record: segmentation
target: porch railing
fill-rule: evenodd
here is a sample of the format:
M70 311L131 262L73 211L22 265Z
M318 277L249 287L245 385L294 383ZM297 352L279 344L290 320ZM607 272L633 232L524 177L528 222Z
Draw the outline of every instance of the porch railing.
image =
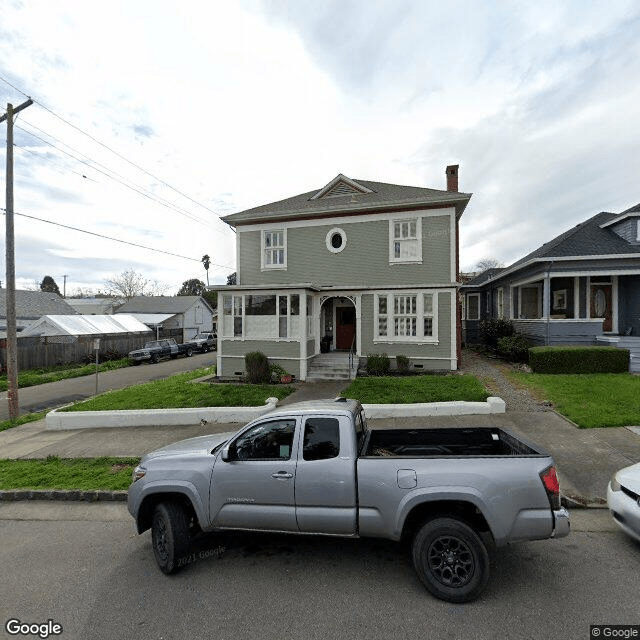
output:
M355 334L349 351L349 375L350 379L356 376L352 376L352 372L354 363L355 355L355 349L356 341Z

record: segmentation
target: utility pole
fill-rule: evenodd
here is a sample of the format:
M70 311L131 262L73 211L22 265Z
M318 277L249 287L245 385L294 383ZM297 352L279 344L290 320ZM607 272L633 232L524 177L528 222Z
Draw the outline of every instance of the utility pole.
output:
M15 301L15 258L14 225L13 178L13 116L30 105L34 102L29 98L28 100L14 109L12 104L8 103L6 115L0 116L0 122L7 121L6 185L6 300L7 322L7 361L8 405L10 419L15 419L19 416L18 387L16 310Z

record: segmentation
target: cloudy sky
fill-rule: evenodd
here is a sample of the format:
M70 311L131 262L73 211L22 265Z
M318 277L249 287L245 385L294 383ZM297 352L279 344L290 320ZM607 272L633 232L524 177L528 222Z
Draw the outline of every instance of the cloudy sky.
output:
M461 222L461 266L466 271L487 256L509 264L566 229L602 210L618 212L640 202L640 37L640 6L636 0L523 2L356 0L124 1L0 0L0 108L23 103L27 94L37 102L18 115L15 132L15 201L16 221L16 276L19 287L30 287L49 274L68 292L104 289L106 280L129 269L164 284L171 295L189 278L207 279L200 258L211 255L210 283L224 283L235 264L235 237L219 216L321 187L340 172L353 178L445 189L445 165L460 164L460 189L474 194ZM125 244L75 231L60 224L121 240ZM6 139L3 123L0 147Z

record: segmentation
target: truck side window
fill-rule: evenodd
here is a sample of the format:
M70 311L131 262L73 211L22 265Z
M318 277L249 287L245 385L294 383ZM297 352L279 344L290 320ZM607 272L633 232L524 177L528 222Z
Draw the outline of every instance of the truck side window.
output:
M291 419L286 419L262 423L257 425L237 438L234 444L236 459L241 460L263 460L267 459L290 460L296 421Z
M340 448L339 421L335 418L307 418L305 425L303 448L303 459L308 461L334 458L339 455Z

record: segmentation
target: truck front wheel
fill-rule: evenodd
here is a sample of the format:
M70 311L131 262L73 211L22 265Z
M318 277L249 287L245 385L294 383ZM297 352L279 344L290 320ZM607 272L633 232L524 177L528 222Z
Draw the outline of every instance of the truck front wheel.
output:
M154 512L152 526L152 545L157 564L163 573L169 575L178 571L182 566L181 562L188 554L190 543L190 539L187 519L184 511L181 506L173 502L166 502L157 505Z
M426 522L417 532L413 540L412 551L414 567L418 576L428 590L435 596L443 600L456 603L468 602L477 598L485 588L489 578L489 557L485 546L481 539L473 529L463 522L454 518L440 517Z
M188 348L186 351L186 357L192 357L193 353L193 349L192 348Z

